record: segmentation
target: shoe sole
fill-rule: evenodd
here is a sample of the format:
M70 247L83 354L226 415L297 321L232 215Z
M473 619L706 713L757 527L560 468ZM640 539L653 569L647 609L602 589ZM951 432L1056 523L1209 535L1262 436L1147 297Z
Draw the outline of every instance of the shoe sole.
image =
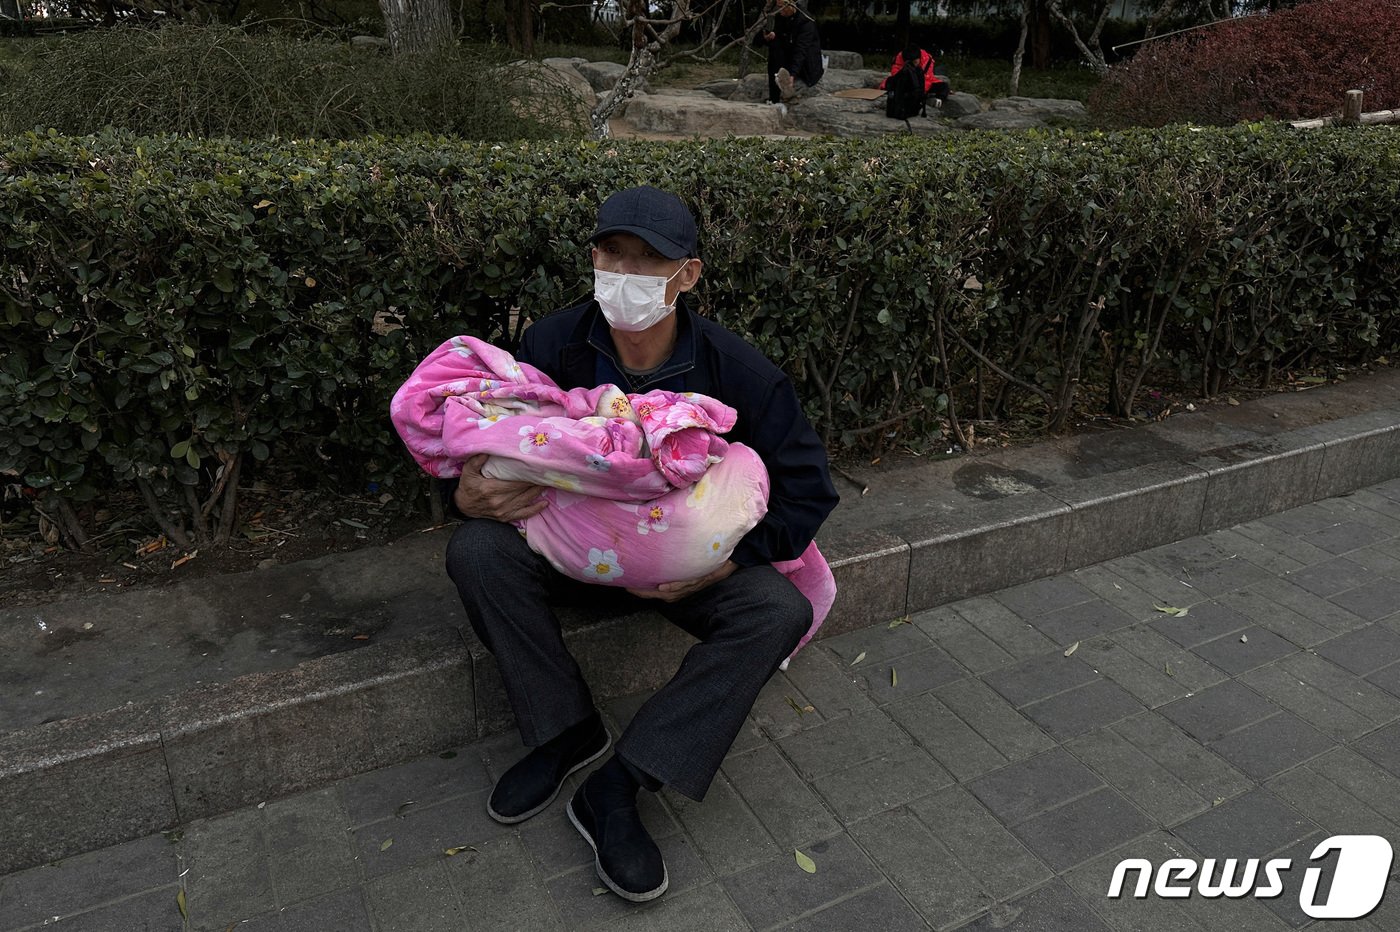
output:
M596 753L577 764L565 773L552 794L542 803L536 807L524 813L513 816L505 816L498 813L490 806L489 798L486 808L488 816L499 823L510 825L525 821L547 808L557 798L567 779L570 775L594 762L606 753L612 745L611 736L605 732L607 739L603 747Z
M622 888L611 879L602 868L596 843L590 834L582 825L575 814L571 799L566 808L567 816L574 827L595 852L595 871L597 875L610 890L621 898L633 902L647 902L661 896L669 886L668 870L663 863L663 878L659 886L653 890L640 893L633 893Z

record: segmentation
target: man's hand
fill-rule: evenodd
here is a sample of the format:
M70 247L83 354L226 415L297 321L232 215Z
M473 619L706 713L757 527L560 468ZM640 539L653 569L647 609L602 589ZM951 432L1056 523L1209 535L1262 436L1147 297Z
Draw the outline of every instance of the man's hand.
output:
M666 583L655 589L638 589L630 588L625 590L639 598L656 599L668 602L675 602L698 592L730 575L740 567L732 561L727 561L718 568L705 576L692 580Z
M765 32L764 35L765 40L771 42L776 38L776 32Z
M465 461L453 499L454 505L466 517L486 518L507 522L528 518L542 511L548 505L541 495L545 487L522 481L499 480L483 477L481 469L487 458L487 454L479 454Z

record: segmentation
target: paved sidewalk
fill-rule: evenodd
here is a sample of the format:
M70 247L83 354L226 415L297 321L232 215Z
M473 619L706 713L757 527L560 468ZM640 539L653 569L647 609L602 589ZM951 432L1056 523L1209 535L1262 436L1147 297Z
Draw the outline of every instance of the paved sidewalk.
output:
M672 889L657 902L637 908L598 890L589 849L568 824L560 801L519 828L498 827L483 814L491 781L522 752L513 733L99 851L0 878L0 928L261 930L634 929L644 930L811 929L1239 930L1279 930L1309 926L1298 895L1313 846L1333 834L1375 834L1400 845L1400 479L1213 533L818 642L767 687L703 806L667 792L647 799L646 815L668 859ZM1115 864L1129 856L1160 864L1168 858L1292 858L1277 898L1106 898ZM1394 865L1382 907L1362 921L1312 923L1360 932L1400 929L1400 872ZM621 726L642 699L637 696L608 706L612 726ZM815 874L799 869L794 851L812 858ZM1178 617L1155 606L1190 609Z

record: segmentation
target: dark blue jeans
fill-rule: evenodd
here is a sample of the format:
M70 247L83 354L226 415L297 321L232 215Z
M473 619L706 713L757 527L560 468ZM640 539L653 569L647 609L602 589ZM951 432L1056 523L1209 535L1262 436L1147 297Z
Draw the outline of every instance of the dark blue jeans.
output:
M565 643L553 605L578 604L618 610L654 609L697 639L672 678L641 707L617 743L616 750L625 760L692 799L701 800L761 689L811 625L811 605L788 580L768 565L744 568L700 592L674 603L638 599L620 589L579 583L560 574L528 546L515 527L491 520L467 520L455 533L447 550L447 569L460 594L474 630L496 660L525 745L537 747L588 716L595 709L591 693Z

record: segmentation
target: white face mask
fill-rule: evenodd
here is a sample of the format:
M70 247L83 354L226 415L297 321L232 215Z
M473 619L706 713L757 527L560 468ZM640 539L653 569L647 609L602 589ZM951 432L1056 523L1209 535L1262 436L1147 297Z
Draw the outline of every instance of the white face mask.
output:
M595 299L599 305L609 326L618 330L633 332L645 330L663 319L674 310L674 306L665 304L666 286L686 267L682 266L668 278L635 274L624 274L595 269Z

